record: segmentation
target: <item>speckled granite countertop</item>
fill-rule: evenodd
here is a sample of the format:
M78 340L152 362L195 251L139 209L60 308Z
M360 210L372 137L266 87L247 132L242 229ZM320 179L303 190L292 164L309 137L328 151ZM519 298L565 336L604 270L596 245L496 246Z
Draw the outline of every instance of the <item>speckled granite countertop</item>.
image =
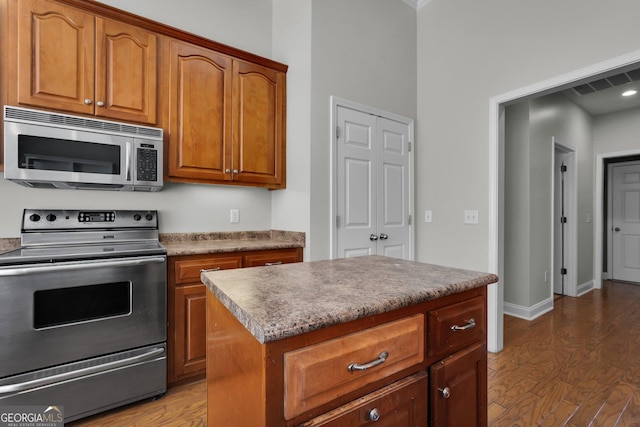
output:
M160 234L160 242L167 250L167 255L172 256L202 254L273 249L285 249L305 246L305 233L297 232L274 230L266 231L223 232L213 233L182 233Z
M393 310L493 283L498 280L496 275L376 256L288 264L277 266L207 272L202 274L202 281L259 342L264 343L297 335L325 327Z

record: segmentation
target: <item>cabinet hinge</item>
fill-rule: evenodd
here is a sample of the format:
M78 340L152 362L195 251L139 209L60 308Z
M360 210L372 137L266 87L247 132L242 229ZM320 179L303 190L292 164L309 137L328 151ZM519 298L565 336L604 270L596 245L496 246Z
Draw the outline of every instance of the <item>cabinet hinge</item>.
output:
M408 225L411 225L412 223L412 215L409 215L408 218Z
M337 139L340 138L340 128L338 125L336 128L336 137Z
M336 216L336 227L340 227L340 216Z
M563 275L567 275L567 269L565 268L561 268L560 270L560 274Z

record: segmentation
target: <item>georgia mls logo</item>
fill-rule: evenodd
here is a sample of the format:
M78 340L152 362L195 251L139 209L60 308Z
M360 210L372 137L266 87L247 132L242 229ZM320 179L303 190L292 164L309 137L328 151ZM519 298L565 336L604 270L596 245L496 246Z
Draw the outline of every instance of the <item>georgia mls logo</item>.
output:
M43 406L14 406L0 407L0 427L62 427L64 424L63 406Z

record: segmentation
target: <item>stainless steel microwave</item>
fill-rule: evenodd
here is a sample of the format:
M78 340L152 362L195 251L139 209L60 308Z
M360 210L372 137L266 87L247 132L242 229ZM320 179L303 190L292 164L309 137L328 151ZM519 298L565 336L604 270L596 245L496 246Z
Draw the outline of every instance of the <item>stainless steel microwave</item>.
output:
M10 106L4 106L4 178L29 187L42 188L89 189L100 190L143 191L159 191L163 185L163 133L162 129L108 121Z

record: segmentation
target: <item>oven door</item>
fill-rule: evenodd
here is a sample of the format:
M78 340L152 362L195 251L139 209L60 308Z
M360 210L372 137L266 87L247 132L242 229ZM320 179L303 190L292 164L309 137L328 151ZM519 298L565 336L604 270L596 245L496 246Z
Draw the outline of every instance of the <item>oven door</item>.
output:
M166 341L166 256L151 256L0 267L0 378L29 371L159 343Z

